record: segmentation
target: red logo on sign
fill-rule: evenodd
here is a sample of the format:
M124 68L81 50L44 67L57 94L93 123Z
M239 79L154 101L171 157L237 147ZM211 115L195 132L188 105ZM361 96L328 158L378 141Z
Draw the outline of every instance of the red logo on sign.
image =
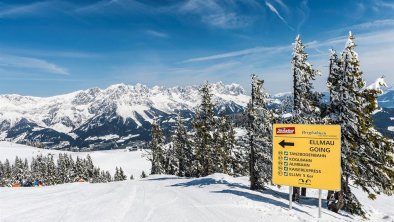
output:
M280 128L276 128L276 134L295 134L295 127L282 127Z

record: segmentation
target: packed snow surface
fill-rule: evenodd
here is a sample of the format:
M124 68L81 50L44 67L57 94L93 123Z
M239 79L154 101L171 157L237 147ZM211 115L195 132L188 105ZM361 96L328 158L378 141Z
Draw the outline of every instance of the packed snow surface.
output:
M0 222L29 221L98 221L156 221L160 222L209 221L249 221L361 221L359 217L349 216L344 213L337 214L327 210L323 201L323 210L322 219L317 219L317 190L308 189L308 197L302 199L300 204L294 203L293 210L288 210L288 187L269 186L267 190L262 192L248 190L248 177L234 178L224 174L216 174L200 178L182 178L165 175L154 175L144 179L140 179L134 174L135 180L99 184L77 183L35 188L0 188ZM104 152L98 151L90 154L93 158L94 164L103 169L112 169L115 165L124 164L124 169L135 169L125 172L130 173L137 169L149 171L149 165L139 152L108 151ZM394 221L393 205L394 197L381 195L374 201L369 200L363 192L354 188L356 194L364 205L371 221ZM6 158L13 159L15 155L28 158L38 153L54 153L58 151L41 150L24 146L0 142L0 156L1 160ZM86 155L86 153L73 153L72 155Z

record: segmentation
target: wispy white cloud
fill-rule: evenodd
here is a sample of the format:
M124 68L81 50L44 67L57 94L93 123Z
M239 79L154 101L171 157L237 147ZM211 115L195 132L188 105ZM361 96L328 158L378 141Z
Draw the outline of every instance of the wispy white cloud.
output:
M300 5L300 8L298 10L299 16L300 14L300 19L297 25L297 32L299 33L302 26L307 20L309 18L310 10L309 6L308 5L308 0L303 0Z
M142 3L136 0L102 0L90 4L86 4L81 6L76 4L74 7L73 13L76 13L78 15L100 14L102 15L115 14L119 15L120 14L127 14L131 12L136 12L155 13L159 11L159 8L155 8L149 7Z
M223 78L223 73L231 74L231 79L248 86L248 74L252 73L261 74L268 84L266 88L272 93L275 93L288 90L291 85L291 64L290 64L292 48L290 44L274 47L258 47L200 57L192 58L185 61L184 66L212 67L212 64L216 64L219 59L222 65L234 61L238 63L231 66L222 66L220 70L213 70L211 76L219 75ZM392 64L394 61L389 55L394 54L394 30L381 30L372 32L359 34L355 33L357 46L356 50L359 55L361 67L364 73L364 77L367 83L370 83L382 75L386 75L386 79L391 87L394 83L394 75L392 75ZM323 73L314 83L316 90L323 91L327 90L325 85L328 73L327 68L329 60L329 48L335 48L339 54L345 46L347 35L342 35L333 38L329 38L307 42L306 52L310 55L309 58L310 63ZM210 78L207 73L208 80L212 81L214 77ZM207 69L208 74L211 70Z
M257 47L234 51L218 54L208 56L192 58L184 61L185 62L197 62L213 60L229 58L234 57L243 56L252 54L263 53L273 53L286 51L291 50L291 45L287 45L289 46L268 47Z
M394 27L394 19L386 19L382 20L378 20L362 23L351 26L341 29L342 30L357 30L355 29L369 30L373 28L373 29L387 27Z
M169 34L167 34L167 33L154 30L146 30L146 32L147 34L155 37L164 38L169 38Z
M288 23L281 15L278 11L273 5L266 1L265 3L266 5L270 10L272 12L284 23L292 30L294 31L294 27L293 29Z
M56 5L56 1L43 1L39 2L35 2L28 4L21 4L3 5L0 9L0 18L15 18L19 17L38 16L43 16L47 14L48 12L52 12Z
M393 2L389 2L378 0L376 0L375 3L377 6L389 8L394 9L394 4Z
M178 6L178 11L183 14L191 14L196 15L200 17L202 22L211 26L226 29L242 28L250 24L253 19L249 16L241 14L237 11L238 7L236 2L228 1L201 0L200 0L189 0L184 3Z
M42 71L48 73L56 74L61 75L69 75L68 71L66 69L55 64L42 59L33 58L29 57L24 57L4 54L0 54L0 66L4 69L12 68L23 69L29 69Z
M209 15L203 18L202 17L202 21L216 27L225 28L223 29L232 28L238 28L247 26L250 22L249 18L243 16L239 16L235 13L222 13L224 14L219 14Z
M63 50L50 50L38 49L30 48L32 49L24 48L17 48L5 46L0 46L0 51L7 54L22 56L29 57L46 57L67 58L71 58L76 59L74 58L83 59L90 59L102 57L102 55L97 53L81 51Z
M275 2L281 6L281 7L287 11L289 10L288 6L281 0L275 0Z

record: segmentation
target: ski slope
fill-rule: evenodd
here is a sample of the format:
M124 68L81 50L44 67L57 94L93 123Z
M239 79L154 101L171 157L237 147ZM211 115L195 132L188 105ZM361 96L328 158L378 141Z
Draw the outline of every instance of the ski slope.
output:
M99 184L77 183L35 188L0 188L0 222L29 221L104 221L156 221L160 222L209 221L289 221L360 221L361 218L336 213L323 209L322 219L317 219L317 190L308 189L308 198L301 199L301 204L294 203L292 211L288 210L288 187L269 186L267 191L261 192L248 190L248 177L235 178L222 174L216 174L201 178L181 178L165 175L156 175L143 179L139 179L136 173L135 180ZM109 170L120 164L127 164L124 169L136 169L149 171L149 165L145 158L141 158L141 153L117 151L110 151L102 152L98 151L91 154L94 164ZM364 204L371 221L394 221L394 214L393 207L394 197L379 196L376 201L368 200L365 194L356 189L356 195ZM16 154L26 157L38 152L49 152L53 153L57 151L44 150L23 146L0 143L0 159L10 158ZM75 153L71 155L86 155L86 153Z

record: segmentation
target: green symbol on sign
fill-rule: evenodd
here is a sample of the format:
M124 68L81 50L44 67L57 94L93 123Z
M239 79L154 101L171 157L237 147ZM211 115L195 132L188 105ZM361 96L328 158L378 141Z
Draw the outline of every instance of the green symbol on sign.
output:
M288 173L286 172L284 172L284 176L288 176Z
M288 157L286 156L285 155L284 160L288 160Z
M288 155L288 152L286 151L285 150L284 155Z
M288 164L288 162L284 162L284 165L287 166Z
M288 169L288 167L284 167L284 170L287 171Z

